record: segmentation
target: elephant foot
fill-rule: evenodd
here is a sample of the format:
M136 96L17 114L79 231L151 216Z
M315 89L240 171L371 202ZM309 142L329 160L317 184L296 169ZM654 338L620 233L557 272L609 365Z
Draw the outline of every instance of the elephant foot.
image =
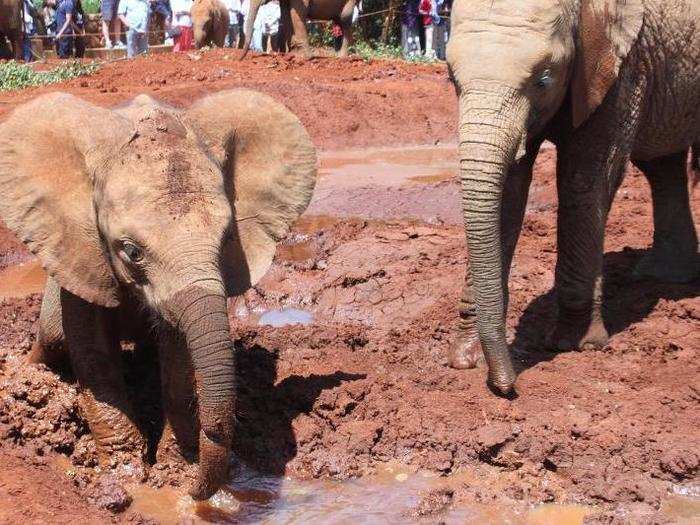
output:
M480 342L478 336L466 334L460 331L456 337L454 342L449 349L448 354L448 363L450 367L457 369L470 369L483 366L485 362Z
M599 315L592 320L587 315L585 320L580 320L566 316L562 316L557 322L556 326L550 335L547 342L547 347L555 351L567 351L577 349L585 350L602 349L607 345L609 339L609 335Z
M634 278L642 280L649 279L670 283L685 283L695 280L700 274L700 257L696 251L686 255L681 255L677 249L671 253L661 253L657 250L652 249L650 252L643 256L636 266L633 272Z

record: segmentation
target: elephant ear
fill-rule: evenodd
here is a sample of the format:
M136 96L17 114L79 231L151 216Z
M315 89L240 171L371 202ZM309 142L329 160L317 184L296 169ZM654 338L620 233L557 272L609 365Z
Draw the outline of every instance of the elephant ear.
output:
M603 101L608 91L617 80L622 63L636 41L643 23L644 13L643 0L582 0L578 29L578 43L572 81L572 110L574 127L581 125Z
M271 264L277 244L288 232L293 222L308 206L316 180L316 150L303 125L289 110L266 95L246 90L231 90L209 96L194 104L186 113L185 118L222 167L226 191L233 208L234 224L233 231L224 247L222 268L229 296L241 294L263 276Z
M119 302L116 282L97 229L93 195L94 173L104 167L108 154L114 155L119 146L119 140L128 141L130 136L127 122L108 111L66 94L55 93L42 96L14 110L0 127L0 215L7 225L40 259L45 270L65 289L87 301L104 306L116 306Z

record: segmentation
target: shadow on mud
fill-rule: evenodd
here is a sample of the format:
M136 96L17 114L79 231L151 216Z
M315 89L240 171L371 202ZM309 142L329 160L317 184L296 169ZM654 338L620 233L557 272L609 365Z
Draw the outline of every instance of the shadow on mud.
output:
M675 301L700 295L700 278L686 284L664 283L648 280L636 280L633 276L633 270L640 259L646 254L648 250L626 248L620 251L605 253L604 261L603 319L608 332L612 336L625 330L631 325L645 319L654 309L659 301L665 299ZM545 338L556 322L556 299L554 288L530 302L519 319L512 347L519 373L542 362L552 360L558 352L545 350Z
M336 387L346 381L353 381L366 378L366 374L352 374L339 371L325 375L312 374L308 376L291 375L276 385L278 354L256 344L248 349L237 347L238 396L237 423L233 447L235 458L262 473L284 475L287 463L297 455L297 440L292 424L295 417L302 413L308 414L322 391Z

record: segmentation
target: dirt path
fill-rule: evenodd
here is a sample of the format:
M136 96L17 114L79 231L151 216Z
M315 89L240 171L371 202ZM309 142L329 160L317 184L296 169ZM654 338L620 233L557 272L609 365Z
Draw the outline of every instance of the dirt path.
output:
M446 353L454 323L466 256L459 212L458 186L454 179L455 147L333 152L329 150L454 141L456 104L444 67L324 59L312 61L266 57L240 63L218 50L199 59L162 55L107 67L97 75L61 87L103 105L115 105L144 90L180 106L207 92L240 85L260 89L278 98L298 114L323 152L321 178L311 207L279 250L274 266L257 288L232 304L230 314L239 348L240 420L235 445L237 459L263 472L312 478L362 476L391 461L443 475L448 488L438 493L439 506L428 493L416 512L478 504L519 507L541 502L581 502L596 506L599 522L662 522L669 518L660 510L669 493L700 494L700 453L700 373L700 282L671 286L631 280L630 270L650 244L652 227L649 190L642 176L632 171L619 191L607 229L605 265L605 320L614 336L606 350L552 354L541 350L542 339L553 319L552 283L555 258L556 197L553 179L555 151L544 150L538 160L527 214L512 273L508 328L520 374L517 400L495 398L485 387L483 370L455 371L446 367ZM32 324L38 314L39 294L0 305L0 436L0 491L51 522L54 492L40 498L6 484L20 468L27 487L33 479L51 479L50 488L74 495L65 511L96 519L141 520L135 513L112 518L88 509L77 494L93 494L93 506L119 500L118 495L97 500L95 494L111 493L109 487L95 491L94 452L84 422L78 414L74 387L49 371L25 366L22 362L32 340ZM288 316L291 307L311 318L310 324L276 327L259 325L260 316ZM9 234L0 233L0 265L9 266L27 258ZM181 484L181 469L169 465L152 471L151 483ZM0 96L0 112L39 93L45 89ZM54 460L68 457L78 483ZM700 224L700 197L695 190L692 205ZM47 465L33 466L33 456L45 457Z

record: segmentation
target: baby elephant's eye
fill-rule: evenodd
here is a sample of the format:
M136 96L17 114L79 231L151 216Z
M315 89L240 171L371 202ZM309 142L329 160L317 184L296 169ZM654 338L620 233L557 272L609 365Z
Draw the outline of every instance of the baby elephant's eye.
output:
M546 69L540 73L536 81L536 85L540 88L547 88L551 85L553 81L550 69Z
M127 258L131 261L135 263L142 261L143 257L143 253L141 249L133 243L125 240L122 244L122 251Z

